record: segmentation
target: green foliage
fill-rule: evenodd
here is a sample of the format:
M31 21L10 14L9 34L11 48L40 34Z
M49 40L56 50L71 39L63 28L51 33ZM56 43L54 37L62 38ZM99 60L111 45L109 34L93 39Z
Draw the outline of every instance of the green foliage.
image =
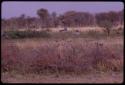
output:
M45 31L29 31L31 30L24 31L20 31L14 30L16 31L5 31L4 36L6 38L15 38L13 39L22 38L30 38L37 37L35 38L40 37L45 38L50 37L49 33Z

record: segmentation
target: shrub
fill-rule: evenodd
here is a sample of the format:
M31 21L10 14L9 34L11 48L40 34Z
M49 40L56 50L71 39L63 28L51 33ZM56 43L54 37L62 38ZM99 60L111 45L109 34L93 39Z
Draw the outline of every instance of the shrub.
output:
M33 31L29 30L25 31L18 31L14 30L16 31L5 31L4 35L8 37L4 37L7 38L12 38L16 39L21 38L30 38L37 37L35 38L39 37L46 38L50 37L49 33L45 31Z

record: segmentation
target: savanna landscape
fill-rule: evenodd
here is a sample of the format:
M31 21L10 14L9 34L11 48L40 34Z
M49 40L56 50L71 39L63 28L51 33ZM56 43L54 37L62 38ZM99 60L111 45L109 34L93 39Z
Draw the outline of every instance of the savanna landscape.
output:
M87 12L83 12L84 10L80 11L74 10L67 11L60 15L55 12L50 13L46 8L40 8L36 11L37 17L33 17L27 16L23 14L17 17L14 17L7 19L2 18L1 23L1 79L2 83L123 83L123 69L124 57L123 53L124 39L124 10L122 9L119 11L114 11L102 12L94 14Z

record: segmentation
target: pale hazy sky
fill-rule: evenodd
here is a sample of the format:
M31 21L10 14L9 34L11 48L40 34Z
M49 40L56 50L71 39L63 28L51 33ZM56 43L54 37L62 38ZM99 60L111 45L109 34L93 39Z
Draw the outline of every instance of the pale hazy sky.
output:
M41 8L43 8L48 9L48 10L50 13L55 12L58 14L60 14L70 10L80 11L94 13L104 12L113 11L119 11L123 9L124 8L124 4L121 2L80 2L80 1L78 2L74 1L76 2L71 1L73 2L69 1L71 2L64 1L58 2L57 1L53 2L49 2L45 1L47 2L43 1L45 2L41 1L42 2L35 1L31 2L30 0L30 2L12 1L6 1L2 2L2 18L8 18L12 17L19 16L22 14L24 14L28 16L35 16L35 17L37 16L36 11Z

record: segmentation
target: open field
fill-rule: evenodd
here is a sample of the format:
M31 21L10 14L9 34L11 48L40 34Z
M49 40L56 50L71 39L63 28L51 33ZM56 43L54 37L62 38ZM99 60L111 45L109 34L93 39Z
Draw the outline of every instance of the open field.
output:
M36 82L45 83L78 83L109 83L121 83L123 80L123 36L121 36L97 38L88 37L80 36L81 37L55 38L56 37L50 38L34 38L14 39L3 39L1 45L2 43L2 81L5 82L20 82L26 83L24 82L29 82L38 83ZM69 75L68 80L66 75ZM30 76L34 75L34 77ZM46 75L49 74L48 76ZM24 76L27 75L29 76ZM94 77L97 76L96 78Z

